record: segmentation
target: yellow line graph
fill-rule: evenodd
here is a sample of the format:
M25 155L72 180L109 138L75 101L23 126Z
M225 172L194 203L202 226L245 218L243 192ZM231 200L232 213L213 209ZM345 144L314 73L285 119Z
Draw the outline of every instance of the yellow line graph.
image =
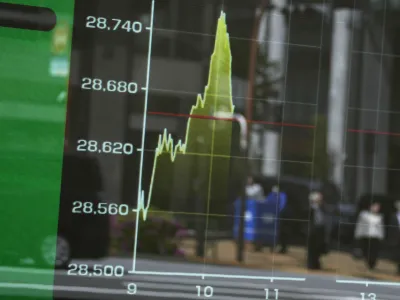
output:
M176 143L166 128L163 134L160 134L158 144L155 150L155 155L147 201L145 199L144 191L141 191L137 209L142 212L143 220L146 220L153 194L153 189L168 176L169 167L186 154L196 152L210 157L210 176L209 181L222 179L227 180L229 173L229 163L231 144L232 122L226 120L193 118L189 118L187 124L185 140L178 140ZM222 12L218 20L214 50L211 59L209 74L203 97L199 94L196 103L190 111L190 115L203 116L213 116L218 112L223 112L225 117L233 116L234 108L232 101L231 72L231 67L232 59L229 39L229 35L227 31L226 18L225 13ZM210 198L210 182L208 196ZM220 157L220 161L215 160Z

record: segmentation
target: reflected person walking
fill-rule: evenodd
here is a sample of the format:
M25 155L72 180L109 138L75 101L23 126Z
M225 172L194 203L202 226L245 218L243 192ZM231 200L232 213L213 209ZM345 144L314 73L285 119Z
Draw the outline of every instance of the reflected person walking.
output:
M307 261L307 265L308 269L315 270L321 269L320 257L326 253L326 220L325 213L323 209L323 195L319 192L312 192L309 197L310 203L310 208L309 233L308 248Z
M379 254L379 250L381 242L384 238L383 217L380 211L380 203L373 203L368 210L361 211L358 217L355 233L355 237L361 247L364 258L370 270L372 270L375 268Z

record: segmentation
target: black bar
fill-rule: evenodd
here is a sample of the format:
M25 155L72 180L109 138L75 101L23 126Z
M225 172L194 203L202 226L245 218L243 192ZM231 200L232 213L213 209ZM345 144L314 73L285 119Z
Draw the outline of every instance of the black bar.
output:
M57 22L57 18L55 13L51 9L42 7L12 4L8 3L0 3L0 27L4 27L40 31L48 31L52 30L55 26Z

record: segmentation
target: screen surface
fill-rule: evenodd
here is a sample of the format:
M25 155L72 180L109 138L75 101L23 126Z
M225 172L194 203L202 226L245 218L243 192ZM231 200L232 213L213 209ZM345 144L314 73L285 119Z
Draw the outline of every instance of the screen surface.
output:
M355 299L366 300L397 299L399 291L400 251L399 145L398 102L400 8L395 1L320 1L150 0L20 1L0 2L0 299L198 299Z

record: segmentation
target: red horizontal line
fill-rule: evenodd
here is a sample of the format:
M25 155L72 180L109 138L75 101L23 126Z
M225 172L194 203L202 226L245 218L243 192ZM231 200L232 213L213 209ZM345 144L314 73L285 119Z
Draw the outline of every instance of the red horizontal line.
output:
M369 134L380 135L398 136L400 136L400 133L393 132L389 132L379 131L371 130L353 129L348 129L348 132L359 133Z
M235 119L233 118L227 118L210 116L202 115L196 115L184 114L176 113L158 112L148 112L149 115L158 115L176 117L182 117L199 119L218 120L231 121L235 121Z
M198 115L182 114L178 113L156 112L152 111L147 113L150 115L157 115L175 117L181 117L199 119L215 120L232 121L237 121L236 119L232 118L215 117L213 116ZM293 123L275 122L261 121L251 120L246 121L249 123L258 124L263 124L280 126L287 127L309 128L312 129L316 127L312 125L300 124Z
M155 111L151 111L147 113L150 115L157 115L175 117L181 117L199 119L215 120L232 121L238 121L233 118L227 118L210 116L200 115L194 115L177 113L159 112ZM278 126L289 127L305 128L314 129L315 127L314 125L300 124L296 123L274 122L262 121L252 120L248 120L247 123L258 124L274 125ZM400 136L400 133L392 132L388 132L371 130L353 129L346 130L349 132L365 134L383 135L394 136Z
M257 124L275 125L280 126L287 127L291 127L306 128L313 129L316 127L313 125L302 124L296 123L276 122L260 121L252 120L247 121L250 123Z

